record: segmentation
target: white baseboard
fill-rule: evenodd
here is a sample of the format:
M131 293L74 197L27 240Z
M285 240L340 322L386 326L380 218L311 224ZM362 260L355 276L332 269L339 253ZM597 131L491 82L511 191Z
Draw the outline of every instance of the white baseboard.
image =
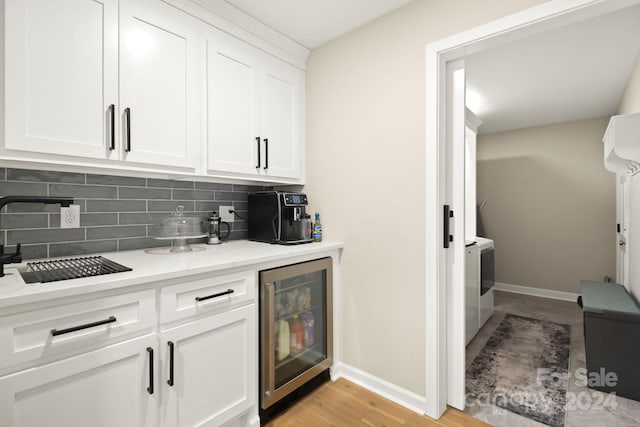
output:
M343 363L339 362L331 369L331 379L334 381L340 378L344 378L367 389L372 392L392 401L421 415L425 415L426 401L425 397L400 387L387 381L361 370Z
M530 287L505 283L495 282L494 290L522 294L527 295L547 298L572 302L576 302L579 294L575 293Z

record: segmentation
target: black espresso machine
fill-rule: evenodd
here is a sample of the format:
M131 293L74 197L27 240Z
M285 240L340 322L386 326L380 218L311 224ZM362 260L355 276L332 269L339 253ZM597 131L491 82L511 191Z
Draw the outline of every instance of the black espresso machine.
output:
M305 238L305 228L310 220L306 215L305 208L308 202L306 194L275 191L263 191L248 193L248 240L287 245L293 244L308 243L312 241L311 237Z

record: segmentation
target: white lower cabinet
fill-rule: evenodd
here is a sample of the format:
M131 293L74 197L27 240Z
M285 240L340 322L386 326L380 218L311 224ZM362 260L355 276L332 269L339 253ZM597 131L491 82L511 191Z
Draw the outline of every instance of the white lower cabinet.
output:
M158 340L154 334L142 337L41 366L0 377L0 424L4 427L37 427L41 426L58 427L114 427L157 426L158 412L156 372Z
M226 274L200 275L163 286L103 297L87 296L86 300L60 303L49 307L26 306L24 311L0 317L0 356L0 427L143 427L246 426L257 421L257 320L255 299L256 283L255 269ZM157 296L162 296L163 304L158 304Z
M162 425L167 427L172 426L218 426L240 416L256 404L257 391L255 382L257 377L256 366L257 349L255 304L231 310L161 332L163 368L162 384L163 390Z

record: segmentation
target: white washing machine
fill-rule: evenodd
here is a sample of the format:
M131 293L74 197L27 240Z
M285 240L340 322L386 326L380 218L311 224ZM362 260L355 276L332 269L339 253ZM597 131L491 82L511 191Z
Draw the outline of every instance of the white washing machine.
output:
M466 271L465 284L465 338L467 346L479 330L479 309L480 305L479 300L480 276L479 267L480 269L479 252L475 241L466 242L465 271Z
M478 237L476 238L479 254L480 283L479 290L479 326L482 327L491 316L494 310L494 295L495 273L494 242L490 239Z

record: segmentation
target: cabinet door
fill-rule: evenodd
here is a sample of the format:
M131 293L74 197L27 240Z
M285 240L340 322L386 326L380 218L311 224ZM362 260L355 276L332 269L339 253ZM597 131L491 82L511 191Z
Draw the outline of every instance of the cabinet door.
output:
M202 51L203 47L197 35L198 20L164 3L151 0L127 0L120 3L120 118L122 122L121 137L125 160L129 161L195 169L199 155L199 123L201 96L198 89Z
M118 0L26 0L4 2L5 14L5 142L6 149L72 156L103 158L110 156L111 123L110 104L117 105L117 74Z
M167 393L163 393L164 405L163 426L217 426L240 415L255 405L257 394L257 347L255 305L253 304L162 332L163 360L163 387L167 387ZM172 356L169 343L173 343L173 378L170 377ZM172 386L167 383L172 379Z
M264 55L264 70L261 76L261 112L260 121L262 138L267 138L264 149L263 167L262 172L268 176L290 178L299 178L303 138L301 130L302 94L304 77L302 71L279 60Z
M258 106L257 83L258 83L257 56L256 50L247 44L221 32L212 30L207 40L207 128L208 170L255 175L260 170L259 166L260 135L257 122Z
M7 427L60 426L69 427L156 426L158 409L156 399L157 391L149 395L151 354L146 347L157 349L157 337L147 336L35 368L26 370L0 378L0 425Z

